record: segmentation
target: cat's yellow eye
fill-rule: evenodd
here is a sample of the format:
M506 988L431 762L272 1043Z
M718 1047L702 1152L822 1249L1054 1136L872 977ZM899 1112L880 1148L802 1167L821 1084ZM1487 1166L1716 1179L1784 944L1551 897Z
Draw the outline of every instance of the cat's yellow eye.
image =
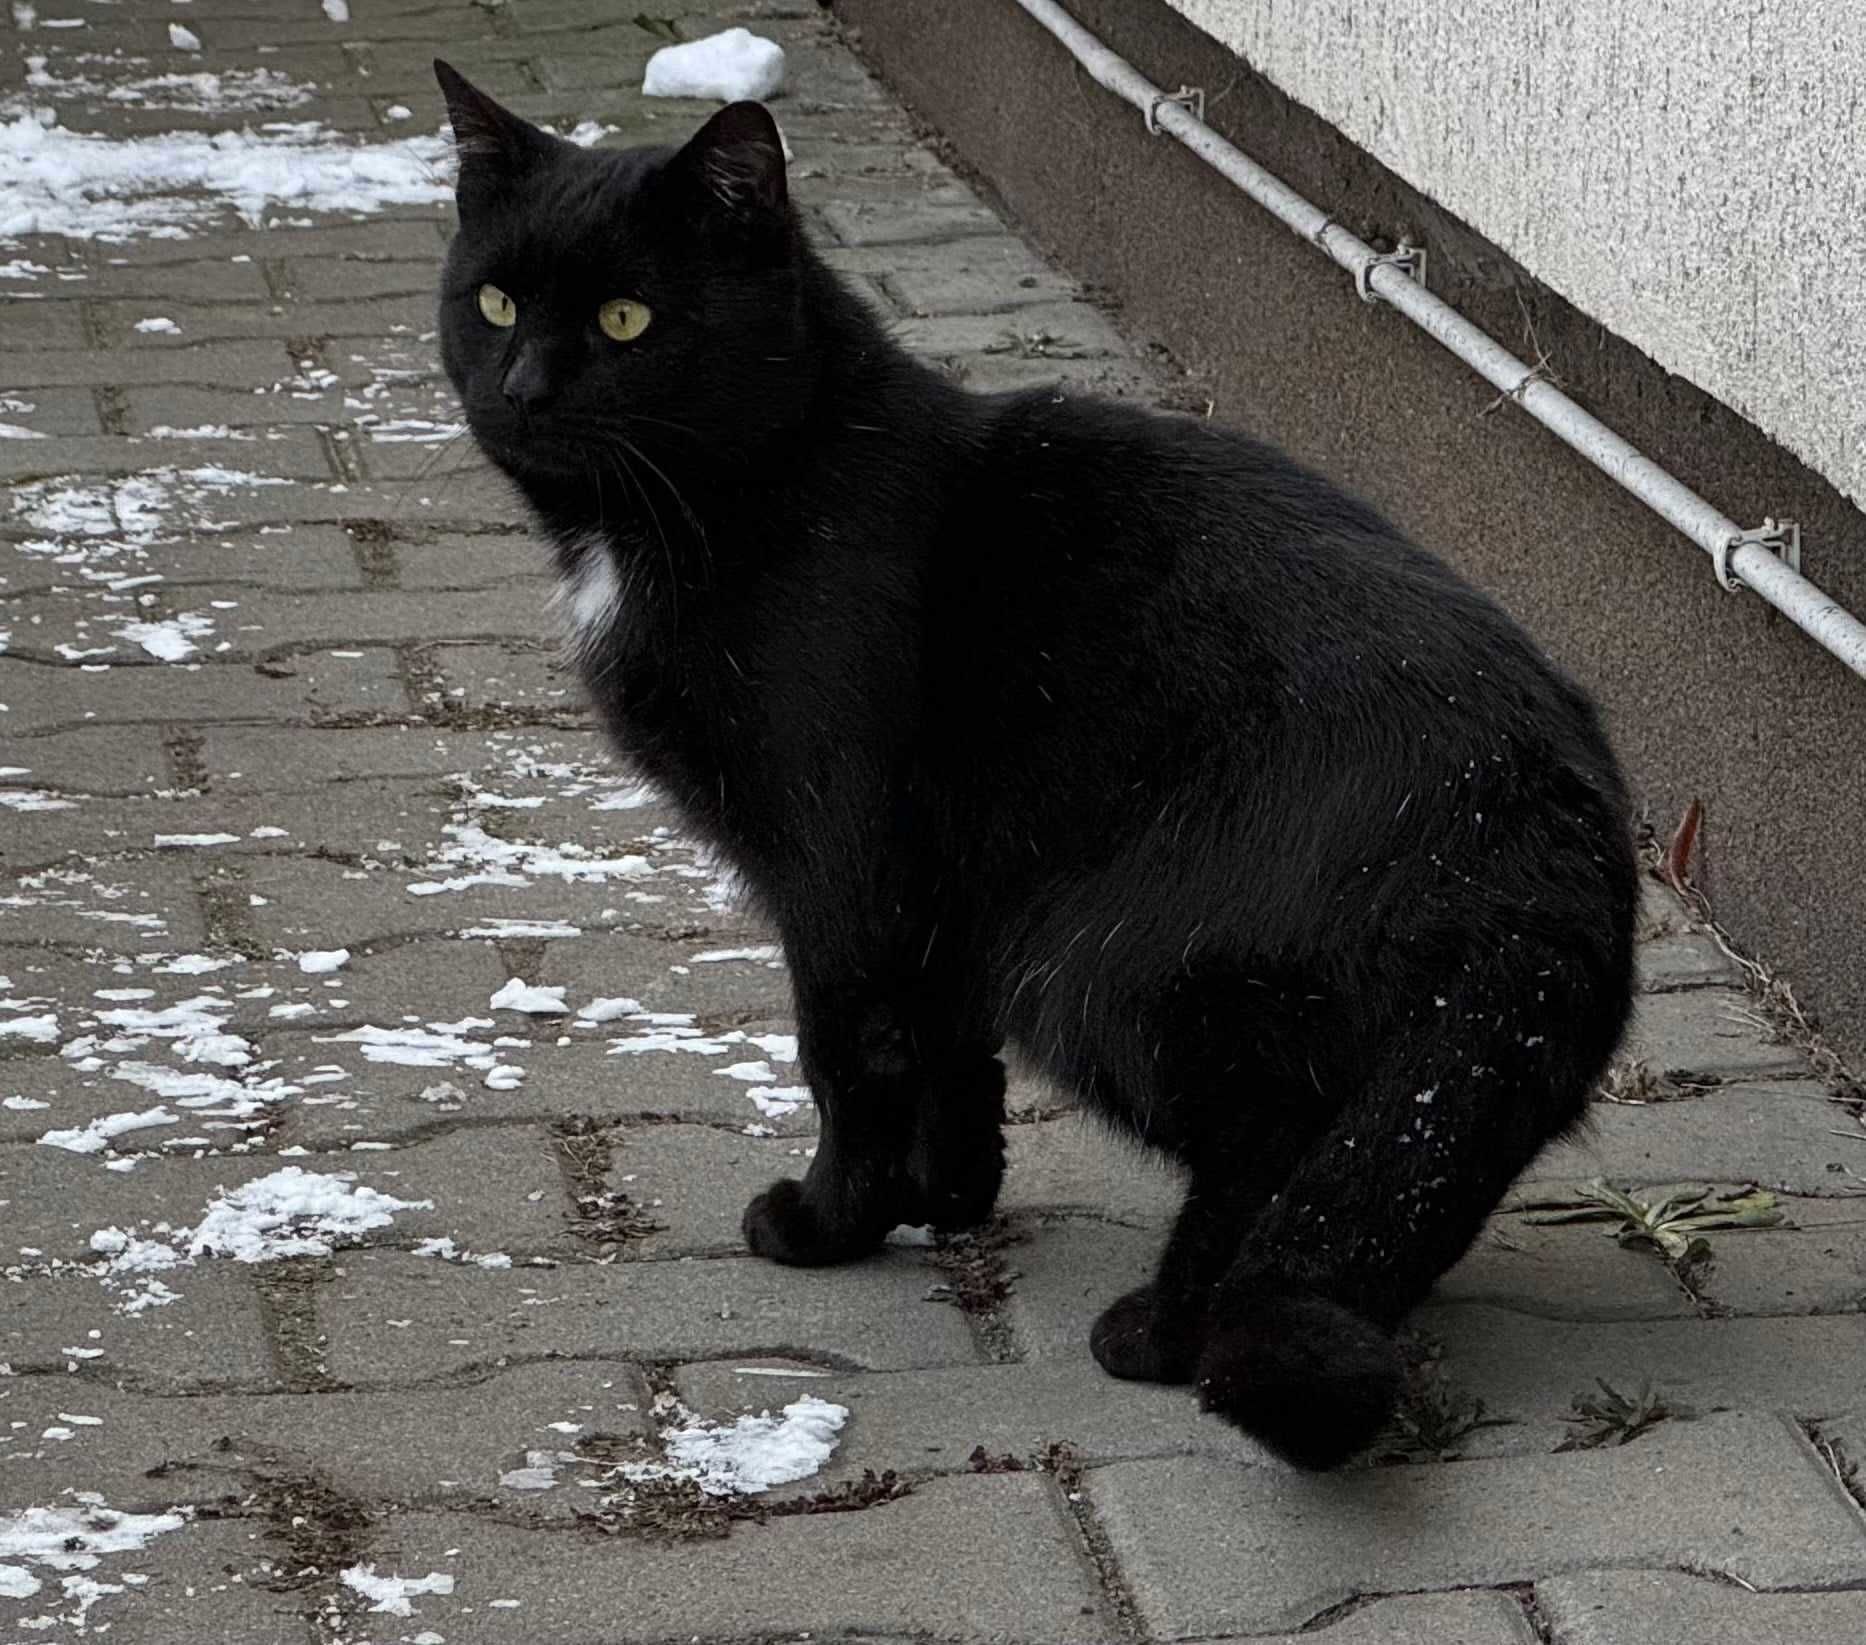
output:
M629 342L641 336L651 321L651 311L646 305L632 299L615 299L604 303L598 311L598 325L606 336L617 342Z
M492 284L484 284L478 289L477 300L479 309L483 317L492 325L503 328L515 326L517 315L516 303L504 292Z

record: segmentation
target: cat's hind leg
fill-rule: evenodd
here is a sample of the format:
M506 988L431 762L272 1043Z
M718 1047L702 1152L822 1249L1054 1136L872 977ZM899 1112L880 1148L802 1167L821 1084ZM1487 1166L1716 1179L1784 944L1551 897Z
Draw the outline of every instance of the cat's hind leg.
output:
M1187 1192L1152 1282L1120 1297L1097 1318L1091 1332L1090 1349L1105 1371L1124 1379L1176 1384L1191 1382L1208 1334L1213 1297L1245 1236L1327 1121L1313 1091L1280 1102L1273 1093L1262 1093L1249 1105L1231 1099L1192 1105L1204 1118L1193 1139L1177 1151L1187 1170Z
M1370 1443L1390 1415L1401 1388L1402 1365L1392 1334L1400 1320L1465 1252L1512 1181L1547 1142L1575 1126L1620 1031L1627 1007L1624 987L1563 988L1551 969L1511 996L1497 986L1452 987L1432 1023L1378 1059L1361 1098L1340 1113L1246 1235L1213 1300L1211 1327L1194 1374L1200 1401L1299 1466L1331 1467Z

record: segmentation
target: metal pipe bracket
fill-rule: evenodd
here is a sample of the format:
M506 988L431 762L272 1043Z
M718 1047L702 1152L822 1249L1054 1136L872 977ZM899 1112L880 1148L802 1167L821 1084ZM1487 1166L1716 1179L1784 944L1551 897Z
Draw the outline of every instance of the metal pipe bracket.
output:
M1401 241L1397 249L1389 253L1379 254L1355 269L1355 290L1362 301L1371 304L1380 302L1380 294L1371 286L1371 277L1377 268L1388 266L1398 269L1423 287L1426 283L1427 256L1425 248Z
M1747 546L1759 547L1777 555L1789 568L1799 574L1801 570L1801 529L1798 523L1766 517L1760 527L1739 532L1726 539L1713 556L1713 568L1719 584L1728 592L1740 591L1744 584L1731 568L1731 557L1739 548Z
M1155 136L1163 135L1155 117L1161 106L1170 103L1177 104L1185 108L1203 124L1205 116L1205 93L1203 88L1182 84L1176 93L1155 95L1145 110L1145 125L1149 134Z

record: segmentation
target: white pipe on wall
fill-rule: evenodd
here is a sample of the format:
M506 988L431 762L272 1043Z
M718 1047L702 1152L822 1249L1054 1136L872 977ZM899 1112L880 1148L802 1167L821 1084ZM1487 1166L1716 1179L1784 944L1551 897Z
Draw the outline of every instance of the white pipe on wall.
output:
M1432 293L1402 267L1387 259L1219 135L1188 107L1168 96L1070 16L1055 0L1016 0L1017 4L1061 42L1099 84L1143 112L1149 127L1172 135L1297 234L1314 244L1354 277L1359 288L1386 301L1471 367L1558 437L1709 553L1720 581L1750 588L1860 677L1866 678L1866 626L1779 555L1643 454Z

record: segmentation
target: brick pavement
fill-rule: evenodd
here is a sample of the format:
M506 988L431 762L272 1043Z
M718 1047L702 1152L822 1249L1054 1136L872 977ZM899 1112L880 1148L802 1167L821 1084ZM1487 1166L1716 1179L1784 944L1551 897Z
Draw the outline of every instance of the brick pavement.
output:
M608 762L548 642L541 561L508 497L439 427L450 420L427 326L446 211L403 204L350 220L280 208L262 230L215 210L185 238L23 239L0 247L0 423L11 504L0 524L0 838L0 1643L94 1630L128 1642L584 1642L786 1639L1121 1641L1305 1636L1332 1645L1840 1641L1866 1632L1866 1522L1841 1477L1866 1451L1866 1131L1767 1023L1714 941L1654 889L1640 1030L1591 1140L1546 1158L1417 1322L1421 1366L1406 1423L1367 1465L1323 1480L1291 1475L1172 1391L1114 1384L1087 1357L1087 1321L1147 1265L1174 1202L1172 1181L1019 1085L1004 1215L992 1237L825 1273L782 1272L743 1255L735 1219L751 1188L803 1164L813 1126L794 1081L783 971L671 815ZM434 129L433 47L536 119L607 121L615 143L678 135L706 111L633 95L658 29L748 20L787 46L794 186L827 250L918 347L980 387L1058 378L1195 409L1197 389L1133 344L939 162L812 5L600 7L587 0L352 0L345 23L311 0L201 0L173 7L42 0L16 14L0 97L111 137L309 119L371 145ZM828 1464L750 1505L642 1474L689 1412L723 1423L812 1394L851 1412ZM1711 1233L1712 1261L1681 1274L1591 1225L1542 1225L1532 1207L1590 1177L1776 1190L1790 1226ZM248 1262L193 1244L215 1204L294 1170L321 1178L360 1225L329 1250ZM159 109L108 91L154 74L261 70L306 89L289 110ZM1687 1408L1628 1442L1565 1450L1573 1399L1597 1385ZM22 1538L104 1515L150 1515L140 1546L76 1568L55 1537L28 1556ZM562 1011L494 1007L508 981L562 992Z

